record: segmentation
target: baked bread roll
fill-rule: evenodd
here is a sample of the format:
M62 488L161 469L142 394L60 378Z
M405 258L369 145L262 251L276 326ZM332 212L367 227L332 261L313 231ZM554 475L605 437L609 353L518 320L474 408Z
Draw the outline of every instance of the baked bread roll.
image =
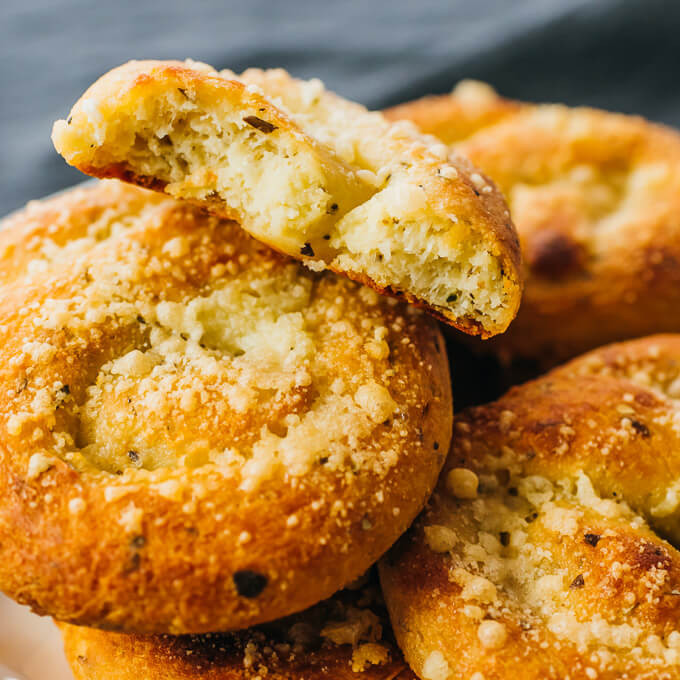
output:
M383 291L425 306L441 319L469 333L491 336L504 331L514 316L520 301L519 247L505 202L496 188L463 158L450 158L446 146L406 124L390 124L381 116L325 90L320 81L297 81L281 70L249 70L240 76L228 71L219 73L204 64L144 61L128 63L102 76L75 105L68 119L54 123L54 145L69 163L94 176L120 178L198 203L219 216L236 219L250 234L278 250L306 262L313 270L331 269Z
M433 135L446 144L452 144L464 140L483 128L489 127L511 116L529 105L499 96L491 86L483 82L472 80L462 80L449 94L439 95L430 95L392 107L384 111L385 118L392 121L408 120L414 122L421 131Z
M454 144L452 149L467 156L496 182L505 195L520 236L526 285L521 308L508 333L483 348L494 350L503 359L534 359L544 368L606 343L661 332L680 332L680 136L677 131L634 117L585 108L569 108L564 106L519 104L500 98L486 85L465 83L450 95L418 101L385 112L389 119L408 118L426 132L436 133Z
M412 668L423 680L527 678L548 679L680 678L680 554L676 548L680 534L680 336L668 334L610 346L581 357L535 381L516 388L495 403L469 410L457 417L453 445L435 493L422 516L381 563L381 578L396 637Z
M238 629L297 612L325 598L364 572L413 520L433 488L450 439L452 409L446 356L436 321L333 273L316 274L251 238L233 222L209 216L190 205L117 182L101 182L30 207L9 221L1 237L2 262L12 262L14 280L4 280L0 313L0 590L37 611L65 621L125 631L180 633Z
M195 636L145 636L115 633L65 624L61 625L66 655L77 680L241 680L265 678L272 680L418 680L407 665L392 636L387 615L377 585L368 585L357 591L346 590L300 614L259 627L234 633L217 633Z

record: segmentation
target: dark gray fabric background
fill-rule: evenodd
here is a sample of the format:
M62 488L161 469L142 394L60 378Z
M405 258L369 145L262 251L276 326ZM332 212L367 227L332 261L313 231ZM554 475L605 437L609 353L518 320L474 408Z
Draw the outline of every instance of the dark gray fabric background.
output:
M0 215L82 178L53 152L49 136L53 119L64 116L75 99L102 72L131 58L193 58L236 70L251 66L283 66L299 77L319 76L332 88L371 107L380 107L431 92L445 92L463 76L488 80L504 94L517 98L587 104L640 114L680 127L680 2L673 0L369 0L324 2L305 0L166 0L162 3L139 0L0 0Z

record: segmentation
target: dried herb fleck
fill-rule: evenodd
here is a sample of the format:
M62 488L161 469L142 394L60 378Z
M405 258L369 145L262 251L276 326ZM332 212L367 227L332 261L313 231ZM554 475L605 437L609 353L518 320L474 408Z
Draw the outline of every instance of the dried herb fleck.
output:
M239 570L233 574L233 580L237 591L240 596L251 599L257 597L263 591L266 586L268 581L267 577L259 573L249 570Z
M243 118L244 122L253 127L266 134L269 134L276 130L277 126L256 116L251 115Z
M571 589L579 589L584 587L585 583L584 579L583 574L578 574L580 575L576 576L572 582L569 587Z
M142 535L138 535L133 538L130 542L130 547L135 550L138 550L144 547L146 543L146 538Z

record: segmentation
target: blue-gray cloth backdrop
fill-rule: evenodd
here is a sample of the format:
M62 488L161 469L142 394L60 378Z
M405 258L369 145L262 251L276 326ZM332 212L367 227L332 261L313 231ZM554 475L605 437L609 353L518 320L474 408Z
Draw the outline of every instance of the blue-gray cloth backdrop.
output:
M460 78L473 77L489 81L505 95L530 100L586 104L639 114L680 127L680 2L673 0L340 0L237 0L0 0L0 216L28 201L77 182L82 177L62 161L53 150L49 137L53 119L63 116L86 87L103 72L131 58L193 58L236 70L251 66L283 66L299 77L317 76L341 93L374 109L432 92L447 92Z

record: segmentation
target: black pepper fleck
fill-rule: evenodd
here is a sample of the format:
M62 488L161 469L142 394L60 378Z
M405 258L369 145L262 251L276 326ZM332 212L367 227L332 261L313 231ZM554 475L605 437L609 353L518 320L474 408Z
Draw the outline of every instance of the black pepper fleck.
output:
M136 451L132 450L129 450L127 454L131 462L135 463L135 464L139 462L139 455Z
M458 295L456 294L451 294L447 297L446 301L450 303L454 302L458 299Z
M310 243L306 242L300 250L301 255L309 256L313 257L314 255L314 251Z
M144 547L146 540L144 536L138 535L131 539L130 544L131 548L138 550Z
M250 570L239 570L233 574L233 580L237 591L240 596L251 599L257 597L263 591L266 586L268 581L266 576Z
M330 240L331 237L330 234L325 234L324 236L323 234L323 239L326 240Z
M439 443L435 441L433 444L434 451L439 449Z
M509 532L505 531L501 531L499 535L500 541L502 546L506 547L509 545L510 541L510 536Z
M650 431L648 427L643 423L637 420L631 419L631 425L637 434L641 435L644 439L650 437Z
M336 212L337 212L339 207L337 203L332 203L329 207L327 212L329 213L327 214L332 214Z
M137 552L133 552L129 560L128 564L124 570L124 573L131 573L137 571L139 568L141 560L140 554Z
M67 125L71 125L72 121L72 116L69 116L68 120L67 118Z
M592 533L586 533L584 536L584 541L593 547L596 547L601 537L600 535Z
M277 126L256 116L251 115L243 118L244 122L253 127L266 134L270 134L272 132L277 129Z

